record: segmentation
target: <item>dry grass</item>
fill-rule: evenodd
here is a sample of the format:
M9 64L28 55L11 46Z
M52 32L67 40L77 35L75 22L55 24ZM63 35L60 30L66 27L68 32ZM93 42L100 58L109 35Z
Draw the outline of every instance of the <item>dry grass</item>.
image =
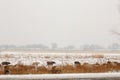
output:
M14 58L14 55L10 54L6 54L1 57L5 58Z
M94 58L104 58L104 55L100 54L95 54L90 57Z
M63 66L61 66L53 67L52 70L47 69L45 66L38 66L36 71L35 66L31 65L21 65L23 64L17 65L9 65L9 68L10 74L48 74L57 73L55 74L60 73L92 73L107 72L120 71L120 63L118 63L115 65L110 63L104 64L100 64L102 65L95 63L97 64L90 64L86 63L82 65L76 65L72 66L74 65L69 65L67 64ZM3 72L1 65L0 67L0 74L4 74L4 70Z
M36 70L34 66L28 65L30 66L26 65L20 65L16 67L15 66L11 66L9 70L10 70L10 74L41 74L48 73L47 69L43 66L38 67L37 70Z

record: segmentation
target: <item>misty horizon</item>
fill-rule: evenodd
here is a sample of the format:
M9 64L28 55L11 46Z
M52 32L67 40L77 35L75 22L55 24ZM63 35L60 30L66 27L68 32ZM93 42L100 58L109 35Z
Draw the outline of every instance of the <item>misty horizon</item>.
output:
M0 0L0 45L6 44L9 45L13 44L14 45L38 44L43 43L41 44L49 45L52 43L56 43L60 46L64 46L71 45L78 46L86 44L92 45L90 44L97 44L101 46L105 46L105 47L113 43L120 43L119 36L115 35L110 31L114 30L120 32L119 23L119 15L118 4L119 6L118 0L75 0L77 1L71 0L22 0L18 1L14 0Z

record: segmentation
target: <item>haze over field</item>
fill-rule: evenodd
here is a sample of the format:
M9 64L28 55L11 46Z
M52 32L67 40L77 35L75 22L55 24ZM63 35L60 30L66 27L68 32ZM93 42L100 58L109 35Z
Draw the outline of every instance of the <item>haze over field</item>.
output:
M20 44L18 45L25 44L34 44L38 43L49 44L53 42L55 42L59 44L60 45L74 45L78 46L82 44L97 44L105 46L110 44L113 43L119 42L118 37L119 36L115 36L109 31L114 30L120 31L119 26L119 14L117 9L118 7L118 0L18 0L0 0L0 44Z

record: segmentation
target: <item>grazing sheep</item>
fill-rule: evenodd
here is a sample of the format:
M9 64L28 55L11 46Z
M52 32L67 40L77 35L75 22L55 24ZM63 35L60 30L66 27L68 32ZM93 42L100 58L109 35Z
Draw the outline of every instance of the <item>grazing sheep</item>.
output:
M9 65L11 63L9 62L2 62L2 65Z
M80 65L80 62L79 61L75 61L74 64L76 65Z
M75 61L74 63L76 68L80 67L81 65L82 64L78 61Z
M11 63L9 62L2 62L2 63L4 74L9 74L10 70L9 72L9 66L7 66Z
M53 61L49 61L47 62L48 70L52 70L53 64L55 64L55 62Z
M49 61L48 60L47 65L52 65L56 63L53 61Z

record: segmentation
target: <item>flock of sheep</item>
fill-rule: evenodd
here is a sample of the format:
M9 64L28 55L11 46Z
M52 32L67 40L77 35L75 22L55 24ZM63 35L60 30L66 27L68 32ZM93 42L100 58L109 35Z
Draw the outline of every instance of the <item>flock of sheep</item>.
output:
M91 64L87 63L81 64L79 61L75 61L74 64L75 65L71 65L75 68L87 69L90 70L88 69L93 69L97 67L102 67L103 66L107 68L107 67L111 67L111 69L115 69L114 68L118 67L119 70L120 68L120 63L116 62L107 61L109 62L102 64L97 63L95 64ZM54 66L56 65L53 65L57 63L53 61L48 61L46 62L47 64L46 69L49 71L51 71L51 73L61 73L62 69L61 70L61 66ZM12 72L8 69L11 67L15 67L15 68L19 67L20 64L13 65L12 66L10 62L3 62L0 64L0 68L3 72L3 74L9 74ZM34 66L34 68L37 72L40 63L38 62L33 62L32 66Z

